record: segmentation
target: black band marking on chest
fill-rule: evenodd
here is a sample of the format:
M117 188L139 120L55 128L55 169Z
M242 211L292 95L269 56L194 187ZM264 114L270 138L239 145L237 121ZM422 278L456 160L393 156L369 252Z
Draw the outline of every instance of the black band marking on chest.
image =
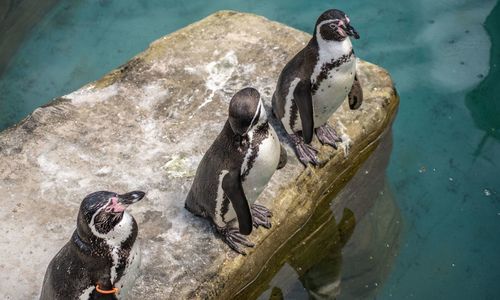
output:
M293 131L297 122L298 114L298 108L295 102L296 101L292 101L290 109L290 119L289 124L292 131Z
M119 258L118 260L118 264L116 267L116 278L114 282L115 283L119 281L123 277L125 269L126 269L127 265L127 261L131 253L131 248L119 248L117 253Z
M347 54L343 55L340 57L336 59L322 65L321 70L314 83L312 84L311 88L311 92L314 96L320 85L322 81L326 79L328 76L329 71L340 66L350 60L351 58L354 54L354 50L352 48L351 51Z
M221 208L220 215L224 223L227 220L224 220L224 216L228 213L229 209L230 200L229 199L226 195L224 192Z
M131 233L127 239L121 243L117 250L118 259L118 263L115 268L116 274L116 278L112 284L115 284L122 279L123 276L128 265L129 256L137 253L132 253L132 249L134 245L136 239L137 233L137 226L134 220L132 226ZM112 245L108 245L108 249L109 253L108 256L111 261L113 266L114 261L112 253L113 249Z
M269 123L267 122L257 127L259 128L256 128L253 134L252 140L249 151L251 151L251 153L248 160L247 167L247 168L241 177L242 181L244 181L246 177L249 173L254 163L259 151L259 148L263 140L267 137L269 128Z

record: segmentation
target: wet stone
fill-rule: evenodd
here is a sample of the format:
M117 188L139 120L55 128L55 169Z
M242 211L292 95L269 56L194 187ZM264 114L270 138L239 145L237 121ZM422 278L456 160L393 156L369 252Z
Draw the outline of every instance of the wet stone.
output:
M10 272L0 272L0 289L6 299L37 298L48 262L69 239L75 227L78 208L84 196L96 190L110 190L120 192L135 190L148 191L145 199L129 209L139 223L139 240L143 248L141 274L132 292L132 299L155 299L226 298L233 296L257 275L271 255L318 210L324 209L378 145L395 115L398 99L388 73L378 66L362 61L357 65L365 101L359 110L350 111L346 102L329 121L343 139L338 151L314 141L314 146L320 149L321 167L304 169L287 145L289 163L285 168L277 171L258 201L274 212L272 230L259 228L248 238L257 245L246 257L236 255L216 236L207 221L190 215L183 207L185 197L190 187L197 165L226 120L228 103L232 95L242 87L253 86L259 90L268 110L278 75L285 64L309 39L310 35L255 15L223 11L153 42L149 48L118 69L47 106L39 108L19 124L0 133L0 227L3 233L0 245L2 268ZM283 130L278 128L278 134L283 138ZM356 217L357 208L350 208Z

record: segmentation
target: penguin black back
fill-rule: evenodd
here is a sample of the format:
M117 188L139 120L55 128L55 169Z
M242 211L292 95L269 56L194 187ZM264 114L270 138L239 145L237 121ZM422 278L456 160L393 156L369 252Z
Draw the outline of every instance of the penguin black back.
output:
M257 90L250 88L244 88L233 95L229 105L228 114L228 118L222 130L205 154L198 167L196 175L190 191L187 196L185 206L188 210L196 215L210 218L219 226L225 226L216 219L216 198L222 195L218 195L218 187L223 179L219 176L223 170L229 170L240 169L243 163L244 157L249 145L245 142L245 138L248 132L256 123L259 119L260 113L259 109L260 101L260 95ZM221 209L228 209L226 206Z
M286 162L286 152L282 149L274 129L269 125L266 112L258 91L252 88L246 88L237 92L230 101L228 112L228 118L222 130L203 157L199 165L192 185L185 202L185 208L194 214L210 219L227 244L234 250L242 254L246 254L238 245L252 246L243 235L250 235L253 226L257 227L261 225L267 228L271 227L269 219L272 214L264 207L253 204L278 166L283 166Z
M185 206L187 210L196 215L203 217L209 218L217 224L218 223L215 217L216 209L216 199L218 196L218 189L221 179L219 175L223 170L233 169L242 164L243 160L243 152L246 150L244 145L240 146L237 135L235 134L229 121L227 119L222 130L209 148L198 166L194 181L186 199ZM245 126L239 122L235 122L237 127L238 125L241 131Z

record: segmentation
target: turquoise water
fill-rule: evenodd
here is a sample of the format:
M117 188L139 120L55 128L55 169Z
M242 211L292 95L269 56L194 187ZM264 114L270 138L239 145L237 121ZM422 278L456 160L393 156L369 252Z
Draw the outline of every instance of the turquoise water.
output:
M387 176L394 190L405 221L401 250L389 279L380 288L376 299L499 299L500 289L500 77L498 66L500 57L500 4L491 0L346 1L335 1L336 7L346 11L362 37L354 43L359 57L383 66L391 72L401 97L400 113L394 125L394 147ZM98 1L65 1L49 12L43 21L34 28L0 79L0 130L11 125L51 98L65 94L101 76L144 49L152 41L220 9L233 9L259 14L311 33L316 16L331 6L331 1L214 1L208 5L206 1L162 1L102 0Z

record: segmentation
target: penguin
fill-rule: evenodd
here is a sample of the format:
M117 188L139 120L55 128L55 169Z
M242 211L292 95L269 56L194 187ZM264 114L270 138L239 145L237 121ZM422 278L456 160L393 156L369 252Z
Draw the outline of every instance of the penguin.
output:
M328 119L340 107L347 95L350 108L355 109L359 108L363 100L362 90L356 74L356 60L350 38L359 39L359 34L352 26L349 18L343 11L332 9L324 12L317 20L312 38L305 47L299 52L286 64L279 77L272 101L273 113L280 120L292 143L299 159L306 167L308 163L318 166L317 151L310 145L314 132L320 142L331 146L337 149L336 143L342 141L336 131L327 124Z
M281 144L275 131L268 121L266 111L258 91L253 88L244 88L236 93L232 98L229 105L229 116L222 130L205 154L199 165L190 190L185 201L185 208L193 214L210 219L215 226L216 231L229 246L233 250L245 256L247 254L240 246L254 247L254 244L248 241L245 236L251 234L252 226L256 228L260 226L269 229L271 225L270 219L272 215L271 211L265 207L254 203L261 193L276 170L285 166L287 160L286 151Z
M69 241L54 257L47 268L43 283L40 300L77 299L83 300L92 299L123 299L133 284L138 274L140 262L139 244L135 241L139 230L136 221L126 210L128 206L142 199L146 193L139 191L135 191L120 195L112 192L100 191L87 195L82 202L77 219L77 227Z

